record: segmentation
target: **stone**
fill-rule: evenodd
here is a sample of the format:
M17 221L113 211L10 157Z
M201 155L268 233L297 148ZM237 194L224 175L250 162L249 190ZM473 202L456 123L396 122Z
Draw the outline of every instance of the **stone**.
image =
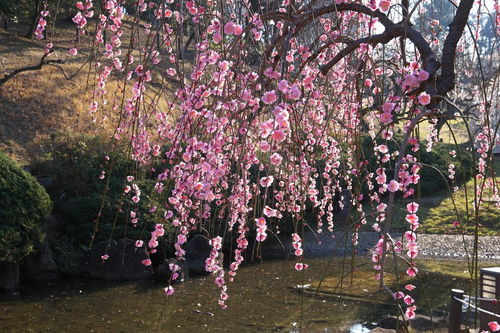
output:
M0 292L11 293L15 293L19 290L20 278L20 263L0 263Z
M87 262L84 266L84 270L92 277L107 280L122 281L153 279L153 270L152 266L146 266L142 264L142 261L149 258L145 247L137 248L134 241L130 239L122 239L117 241L111 240L108 247L108 241L103 241L98 243L93 246L88 257ZM103 260L101 256L105 254L109 256L107 260Z
M401 318L393 316L386 316L381 319L376 325L380 328L397 330L397 332L406 332L405 323Z
M419 314L416 314L414 318L410 321L410 327L415 330L422 331L430 331L436 328L444 327L448 326L446 324L446 319L443 317L431 317Z
M394 329L390 329L378 327L375 328L369 331L369 333L396 333L396 330Z
M53 216L52 214L47 217L45 221L46 227L46 240L50 246L57 240L57 236L56 229L58 225L58 222L54 215Z
M54 186L54 182L55 182L53 177L37 177L37 181L45 188L43 189L50 190L50 188Z
M158 266L157 271L156 269L155 279L162 282L166 282L170 281L171 275L171 271L169 267L170 264L175 264L179 266L179 270L177 272L179 276L174 282L186 282L189 278L189 271L187 266L186 261L180 261L174 258L166 259L162 264Z
M23 281L33 282L34 281L49 281L54 280L58 278L58 269L56 264L53 258L51 250L47 243L44 243L41 247L37 253L27 256L23 261L22 275Z
M200 234L197 234L193 236L184 249L186 253L185 256L187 267L190 275L198 275L207 274L205 267L205 261L210 255L212 248L209 243L210 239Z

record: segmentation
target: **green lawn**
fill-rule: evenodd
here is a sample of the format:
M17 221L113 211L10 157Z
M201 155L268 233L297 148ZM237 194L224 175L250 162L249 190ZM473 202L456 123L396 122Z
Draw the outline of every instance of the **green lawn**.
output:
M476 226L474 208L474 179L471 179L455 193L451 196L446 192L439 193L432 197L422 198L419 214L422 225L420 231L430 233L460 233L464 231L468 234L473 233ZM482 196L483 202L481 203L479 211L479 235L500 235L500 210L491 199L493 192L489 189L484 189ZM400 212L396 212L398 220L404 221L406 202L399 201L395 208ZM500 159L497 158L494 164L495 180L498 187L500 183ZM453 221L460 221L461 228L453 227Z
M465 185L460 187L458 191L451 196L448 190L443 190L439 192L417 198L408 199L396 198L394 205L392 222L393 230L402 232L408 230L408 224L405 220L407 213L407 204L413 201L419 203L418 215L420 219L421 226L418 232L433 233L437 233L458 234L464 231L468 234L474 233L475 225L474 208L474 179L470 179ZM494 203L491 199L492 195L492 191L485 188L483 195L483 201L480 206L479 215L479 235L500 235L500 209L496 207ZM500 158L496 157L494 164L496 187L500 186ZM458 220L461 222L462 228L453 227L453 222ZM372 211L371 207L365 206L365 211ZM367 226L366 230L372 230Z
M466 127L461 119L456 120L452 120L448 121L450 128L445 124L442 128L440 132L440 139L445 143L456 144L453 137L453 133L456 139L458 144L462 144L469 141L468 133L467 132ZM426 121L419 124L419 136L420 140L426 140L429 133L429 123Z

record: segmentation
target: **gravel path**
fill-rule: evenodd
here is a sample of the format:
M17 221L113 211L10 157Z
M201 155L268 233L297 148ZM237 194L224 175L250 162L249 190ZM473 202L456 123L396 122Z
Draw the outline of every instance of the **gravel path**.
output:
M418 234L419 258L452 259L466 260L466 253L464 245L464 238L460 235L432 234ZM336 232L332 234L328 233L318 236L311 232L306 233L303 247L305 256L310 257L316 257L332 255L341 255L345 252L352 253L352 248L351 243L352 237L352 233L347 233L347 245L346 242L346 234L342 232ZM500 262L500 236L481 236L479 239L479 260L483 261ZM282 244L269 238L269 244L264 244L263 255L267 257L282 257L293 252L291 242L287 240ZM359 255L370 255L371 250L378 240L378 233L372 232L361 232L359 236L358 244L356 248ZM465 243L467 246L467 251L471 254L473 245L473 236L465 236ZM401 239L402 235L396 233L391 236L395 239Z
M419 236L418 242L420 249L420 257L441 258L449 258L466 259L466 254L464 244L464 240L461 235L455 235L423 234ZM500 236L479 236L479 259L483 261L500 261ZM473 236L465 236L465 242L468 252L472 254L474 238Z

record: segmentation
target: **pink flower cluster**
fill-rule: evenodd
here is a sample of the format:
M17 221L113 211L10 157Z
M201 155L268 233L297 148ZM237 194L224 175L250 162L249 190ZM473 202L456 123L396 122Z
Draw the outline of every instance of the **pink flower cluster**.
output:
M45 9L40 12L40 17L39 17L37 25L34 32L35 38L38 40L43 40L45 36L45 32L47 23L46 18L49 14L49 10ZM51 47L48 47L48 49L52 49L52 45Z
M266 240L267 236L266 229L267 231L267 227L266 220L264 217L262 217L255 219L255 220L257 228L257 232L256 239L258 242L262 242Z
M215 283L221 290L218 303L222 308L226 308L225 302L228 298L227 289L226 283L224 277L225 273L222 264L219 259L219 254L222 247L222 237L218 236L210 240L210 245L212 246L212 250L209 257L205 260L205 268L207 272L213 272L215 275Z
M310 45L283 20L252 14L246 9L236 16L234 1L227 1L227 10L221 13L213 1L185 1L182 7L172 0L160 2L137 0L135 4L138 13L151 12L159 23L155 25L140 20L141 15L127 16L134 30L127 46L125 12L121 1L103 0L103 12L95 19L96 27L93 49L96 53L92 63L96 75L89 110L94 120L118 119L114 140L130 144L132 158L142 167L152 162L163 165L150 173L157 177L154 187L165 203L149 209L164 219L151 230L151 239L136 242L137 248L147 244L149 252L155 252L168 224L176 233L174 248L178 261L184 258L187 239L194 231L210 232L212 251L205 264L206 270L214 274L217 286L221 288L219 301L223 308L228 297L224 270L220 257L223 241L212 224L219 223L233 236L227 281L232 281L244 259L250 238L255 236L260 248L267 237L281 232L279 219L292 217L299 225L305 221L304 214L306 207L312 207L318 233L334 230L335 210L348 206L360 218L354 225L353 245L357 244L358 230L365 224L373 220L373 229L380 233L388 222L393 208L387 206L384 196L411 198L419 181L421 164L412 153L420 149L418 138L408 137L409 153L391 150L395 131L401 129L405 135L412 130L412 122L432 104L432 96L422 90L430 76L411 55L405 53L409 66L383 66L370 57L376 56L375 46L363 42L351 56L367 66L362 75L345 57L326 74L321 71L345 45L344 32L350 32L354 18L361 34L368 35L378 22L373 16L341 10L338 21L326 14L316 18L322 34ZM412 277L418 272L412 261L418 254L416 231L419 225L418 204L413 202L407 206L406 220L410 228L404 235L407 244L393 241L388 234L381 234L372 257L377 277L381 277L383 257L387 251L406 252L412 263L406 273ZM489 143L494 141L493 134L484 127L476 138L476 146L479 156L478 179L484 179L488 187L495 187L485 176L488 161ZM138 205L141 201L141 190L130 176L124 191L131 207L127 209L133 226L140 225ZM197 26L195 37L189 48L190 66L179 47L178 27L184 25L189 18ZM92 16L92 1L77 2L78 12L73 19L81 34L86 33ZM374 144L375 170L360 148L360 135L366 128ZM297 262L294 269L303 270L303 240L294 229L292 243ZM379 0L367 5L381 17L391 10L391 0ZM407 316L412 318L416 309L412 297L402 292L396 296L407 305ZM254 48L265 50L258 66L248 66ZM286 38L287 49L269 44L271 29L277 38ZM173 96L165 99L157 90L158 79L167 85ZM437 141L437 130L433 121L427 148ZM289 16L286 4L273 14L276 18ZM309 10L303 1L295 1L296 10ZM395 52L391 61L399 65L402 55ZM390 77L395 79L397 88L384 84ZM110 89L109 81L118 79L117 89ZM367 184L367 193L361 193L359 184ZM169 285L164 292L170 296L175 290ZM43 14L38 35L46 24ZM69 54L78 55L77 47L70 49ZM337 4L351 2L346 0L335 0ZM173 277L179 271L173 266Z
M303 256L302 241L301 237L296 233L292 233L292 245L294 249L294 253L296 257L300 260ZM297 271L301 271L307 269L308 265L302 262L297 262L294 267Z

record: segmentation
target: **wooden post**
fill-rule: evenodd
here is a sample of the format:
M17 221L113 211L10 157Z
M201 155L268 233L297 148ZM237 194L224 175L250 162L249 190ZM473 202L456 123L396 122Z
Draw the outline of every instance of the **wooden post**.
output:
M460 333L461 325L462 303L454 298L463 299L464 291L457 289L452 289L451 294L450 311L449 316L449 320L448 333Z

